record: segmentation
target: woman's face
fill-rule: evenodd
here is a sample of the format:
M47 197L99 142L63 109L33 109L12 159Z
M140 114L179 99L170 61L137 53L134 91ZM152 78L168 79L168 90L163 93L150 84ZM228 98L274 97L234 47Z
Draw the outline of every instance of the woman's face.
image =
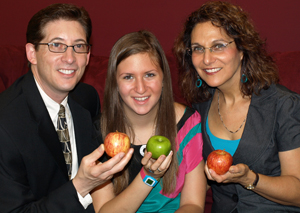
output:
M227 35L224 29L215 26L214 27L210 21L209 22L199 23L195 26L191 34L191 46L193 50L200 50L204 47L205 49L204 53L200 53L196 51L192 52L192 62L195 68L199 75L209 86L214 87L218 87L231 88L234 86L239 86L240 78L241 62L243 57L243 53L237 50L234 40ZM210 51L209 47L214 47L215 51Z
M156 111L158 107L159 100L162 92L163 82L163 73L160 67L156 65L150 57L148 53L139 53L130 56L124 60L118 65L116 79L117 77L117 82L119 93L124 103L124 109L126 114L133 113L140 115L144 115L152 111Z

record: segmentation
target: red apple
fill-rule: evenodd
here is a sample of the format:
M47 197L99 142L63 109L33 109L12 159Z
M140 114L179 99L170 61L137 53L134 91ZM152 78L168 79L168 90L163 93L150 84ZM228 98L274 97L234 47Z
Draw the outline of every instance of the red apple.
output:
M152 153L152 158L154 159L158 159L161 155L165 155L166 156L170 153L171 149L171 144L168 138L164 137L165 136L155 135L157 136L152 136L148 141L146 147L147 151Z
M214 170L218 175L222 175L226 173L229 169L232 164L233 160L233 159L230 153L229 153L224 150L215 150L209 154L207 160L207 164L208 168Z
M130 140L127 134L116 131L117 132L112 132L108 134L105 138L104 142L105 152L106 152L108 156L113 157L119 153L122 152L127 153L130 147Z

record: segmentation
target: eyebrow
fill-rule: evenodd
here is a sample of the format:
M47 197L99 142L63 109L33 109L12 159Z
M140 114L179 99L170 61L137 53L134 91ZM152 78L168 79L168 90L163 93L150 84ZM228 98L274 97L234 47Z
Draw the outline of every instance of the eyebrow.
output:
M152 69L145 72L145 73L158 72L160 71L156 68L157 69Z
M212 44L216 44L218 42L228 42L223 39L216 39L218 40L214 40L213 39ZM192 43L191 46L202 46L204 45L200 45L200 44L196 42L197 43Z
M51 38L50 43L56 40L58 40L62 42L66 41L64 39L59 37L56 37L52 39ZM81 42L88 43L83 39L77 39L73 42L77 43L75 42Z
M132 76L136 75L132 72L127 71L125 72L120 74L117 76L122 76L120 77L124 76L128 76L128 75ZM150 70L146 71L145 70L145 74L149 74L154 72L159 73L159 70L155 69Z

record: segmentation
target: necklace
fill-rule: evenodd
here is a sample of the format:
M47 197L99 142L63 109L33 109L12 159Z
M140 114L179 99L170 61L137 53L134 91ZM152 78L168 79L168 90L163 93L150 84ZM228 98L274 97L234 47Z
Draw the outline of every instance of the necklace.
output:
M246 116L240 127L235 131L234 132L228 129L224 123L222 119L222 117L220 113L219 100L219 89L218 91L218 102L217 100L218 106L218 113L221 121L226 130L233 134L237 133L242 127L244 125L246 118Z
M154 136L156 127L156 123L153 128L152 132L149 138L153 136ZM142 144L143 144L141 140L140 140L136 134L135 133L135 138Z

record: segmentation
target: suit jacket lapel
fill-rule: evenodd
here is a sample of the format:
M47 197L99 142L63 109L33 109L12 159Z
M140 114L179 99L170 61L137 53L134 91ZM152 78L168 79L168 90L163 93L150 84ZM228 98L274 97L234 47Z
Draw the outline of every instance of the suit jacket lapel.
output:
M41 139L45 144L48 148L54 159L57 163L58 166L62 171L65 175L65 176L68 181L67 170L62 152L60 143L54 126L47 110L40 94L34 80L33 75L30 70L25 76L23 85L22 85L24 93L26 97L30 113L32 116L33 120L35 120L37 124L39 135Z
M80 164L82 158L87 155L91 153L97 146L93 143L92 138L92 124L91 117L90 113L75 101L73 99L70 95L68 101L69 106L72 113L76 142L78 158L78 163Z

